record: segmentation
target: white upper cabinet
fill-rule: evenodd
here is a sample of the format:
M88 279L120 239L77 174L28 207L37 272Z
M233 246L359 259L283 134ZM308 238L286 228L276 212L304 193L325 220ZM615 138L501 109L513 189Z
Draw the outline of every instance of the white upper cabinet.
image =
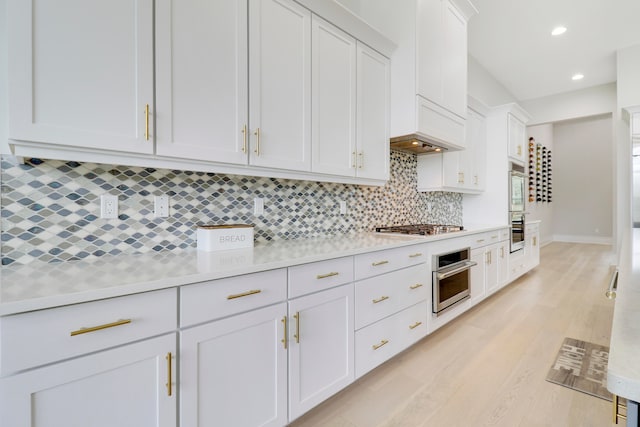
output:
M311 167L311 12L290 0L250 0L249 5L249 91L251 147L250 163L254 165L293 170L310 171Z
M312 145L313 149L312 162L312 172L354 176L356 169L356 40L352 37L318 17L312 16Z
M312 37L312 171L317 172L387 181L389 173L389 140L388 121L389 87L389 60L385 57L323 20L314 15Z
M398 46L392 57L391 66L391 89L390 136L397 137L418 133L421 138L452 150L465 149L465 131L467 84L467 20L477 12L470 0L415 0L391 3L387 0L368 0L361 3L359 12L363 19L392 39Z
M157 122L156 149L158 155L247 165L248 159L248 41L247 2L234 0L207 2L192 0L157 0L156 5L156 72Z
M358 43L357 50L357 167L356 177L384 180L389 180L389 76L390 68L388 59L362 43Z
M140 153L153 153L153 25L153 0L103 0L88 2L81 0L66 0L37 2L32 0L9 0L7 12L9 47L9 137L21 144L36 142L59 146L66 146Z
M417 81L417 94L464 118L466 114L467 80L467 20L449 0L418 0L417 31L417 62L418 66Z
M381 185L388 179L389 59L395 45L378 32L331 0L225 0L207 1L185 0L115 0L39 2L32 0L8 0L9 70L9 141L15 155L102 163L335 182Z
M525 133L526 133L525 123L513 114L508 112L508 152L509 158L521 164L524 164L525 158L526 137Z
M469 108L467 113L466 150L450 151L439 154L431 154L418 156L417 178L419 191L450 191L466 193L479 193L485 190L487 156L486 143L486 122L485 115L489 108L470 97L469 101L475 109Z

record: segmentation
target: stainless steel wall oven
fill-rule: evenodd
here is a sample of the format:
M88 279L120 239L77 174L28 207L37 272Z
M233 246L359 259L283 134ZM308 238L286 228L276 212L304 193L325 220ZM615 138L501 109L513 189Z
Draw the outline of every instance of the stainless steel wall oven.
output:
M470 248L462 249L434 256L433 261L433 279L432 283L433 301L432 312L438 316L456 304L470 297L470 268L478 263L470 261Z
M525 245L524 241L525 239L525 184L526 176L524 173L524 167L514 163L510 163L509 198L509 211L511 230L511 237L510 252L514 252L523 249Z

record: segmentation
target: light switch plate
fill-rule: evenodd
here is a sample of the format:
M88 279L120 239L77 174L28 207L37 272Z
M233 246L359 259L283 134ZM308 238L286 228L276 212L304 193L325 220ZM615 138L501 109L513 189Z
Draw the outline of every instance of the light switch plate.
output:
M165 195L159 196L154 196L154 214L155 218L165 218L169 216L169 196Z
M262 198L254 198L254 215L259 216L259 215L263 215L264 211L264 202Z

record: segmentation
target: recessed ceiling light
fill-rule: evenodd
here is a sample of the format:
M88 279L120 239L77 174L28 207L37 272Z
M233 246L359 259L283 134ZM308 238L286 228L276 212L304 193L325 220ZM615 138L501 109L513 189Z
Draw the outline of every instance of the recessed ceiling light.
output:
M558 36L565 33L567 30L567 28L563 26L558 26L553 29L551 33L554 36Z
M576 81L579 80L583 79L585 75L578 73L572 76L572 80Z

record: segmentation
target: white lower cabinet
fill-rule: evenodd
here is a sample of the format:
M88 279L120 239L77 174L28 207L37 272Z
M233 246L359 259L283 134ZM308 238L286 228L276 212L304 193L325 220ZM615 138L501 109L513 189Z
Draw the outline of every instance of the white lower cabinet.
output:
M471 305L475 305L507 284L508 280L508 260L509 248L508 233L501 231L487 233L483 238L477 240L477 243L486 245L475 248L471 252L471 260L478 264L471 268L470 285L471 297L470 299Z
M353 299L354 293L353 282L335 288L298 298L289 301L288 333L289 347L289 422L293 420L351 383L354 379L354 308Z
M482 247L471 250L471 261L477 264L470 269L470 299L472 306L485 298L487 292L486 287L486 273L487 269L486 260L487 256L485 252L485 247Z
M165 427L176 426L176 337L175 332L155 338L146 340L20 373L0 380L0 403L1 423L6 426L61 427L114 427Z
M426 300L411 307L379 321L356 332L355 341L356 365L356 378L360 377L427 335L427 312L428 308Z
M281 426L287 424L287 353L285 337L286 303L279 304L183 330L180 335L180 425L193 427L222 426Z

